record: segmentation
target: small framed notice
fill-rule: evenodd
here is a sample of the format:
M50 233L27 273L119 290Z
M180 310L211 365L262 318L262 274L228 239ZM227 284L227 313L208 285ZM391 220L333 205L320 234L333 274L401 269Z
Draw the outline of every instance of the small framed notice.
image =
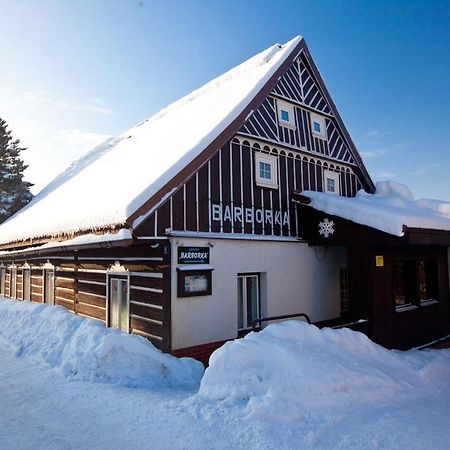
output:
M376 267L384 267L384 257L381 255L376 255L375 259L376 265Z
M177 276L177 293L178 297L183 297L204 296L212 294L212 269L207 270L179 270Z

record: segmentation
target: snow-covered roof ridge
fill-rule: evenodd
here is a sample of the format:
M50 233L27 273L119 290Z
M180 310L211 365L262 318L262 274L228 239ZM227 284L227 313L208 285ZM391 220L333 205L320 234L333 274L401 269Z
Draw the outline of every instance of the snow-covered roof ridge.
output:
M274 45L173 103L131 129L97 147L73 164L56 178L26 207L0 226L0 244L53 236L63 236L124 225L129 217L179 173L183 168L198 156L238 118L296 48L301 41L302 37L296 37L283 45Z
M404 227L426 229L450 231L450 203L437 200L421 199L416 201L407 186L393 181L377 182L375 194L369 194L363 191L358 192L356 197L345 197L313 191L305 191L301 193L311 200L310 206L320 211L340 217L362 225L368 226L396 236L404 236Z

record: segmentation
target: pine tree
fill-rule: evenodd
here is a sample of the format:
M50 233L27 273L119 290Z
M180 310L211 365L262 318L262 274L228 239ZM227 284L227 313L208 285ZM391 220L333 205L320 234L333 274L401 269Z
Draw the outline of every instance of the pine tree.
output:
M24 180L23 172L27 167L20 157L20 152L26 149L19 146L20 141L13 139L12 135L5 121L0 118L0 224L28 203L32 198L30 188L33 184Z

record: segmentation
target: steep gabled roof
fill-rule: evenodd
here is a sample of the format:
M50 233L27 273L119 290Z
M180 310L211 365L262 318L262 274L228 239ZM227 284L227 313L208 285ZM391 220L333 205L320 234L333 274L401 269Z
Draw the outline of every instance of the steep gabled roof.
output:
M57 177L24 208L0 226L0 246L7 248L47 242L53 238L65 239L85 233L134 227L153 209L185 182L209 157L235 135L245 121L261 103L301 52L310 60L315 77L328 101L358 163L358 170L365 190L373 192L374 186L355 148L302 38L297 37L283 45L276 44L196 90L119 136L108 140L85 155Z
M142 206L156 195L225 131L235 120L241 116L268 82L275 77L288 58L298 51L302 38L297 37L283 45L274 45L177 101L125 133L102 144L71 165L68 169L57 177L24 208L0 226L0 244L78 234L84 231L108 229L124 225Z

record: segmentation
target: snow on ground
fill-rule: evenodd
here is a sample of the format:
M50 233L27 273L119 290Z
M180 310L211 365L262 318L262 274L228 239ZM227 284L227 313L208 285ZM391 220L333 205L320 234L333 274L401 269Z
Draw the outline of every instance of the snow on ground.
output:
M154 386L193 387L197 386L203 373L203 365L195 360L188 358L179 359L159 351L149 341L142 337L128 334L112 328L107 328L99 321L83 318L73 314L63 307L27 302L20 302L3 299L0 304L0 336L14 349L17 356L23 356L46 363L69 378L91 381L100 381L131 386Z
M0 300L0 449L137 449L294 449L301 448L376 449L380 448L447 449L450 441L450 350L394 352L379 347L360 334L346 330L323 330L295 321L271 325L261 332L227 344L214 354L197 392L195 380L198 368L187 360L181 365L170 358L172 370L194 379L186 383L164 383L152 368L146 376L159 382L144 383L142 365L136 354L145 354L156 368L167 362L164 355L155 356L153 348L145 350L134 338L112 330L113 345L106 344L109 331L94 321L78 318L55 307ZM132 356L122 355L121 374L113 373L103 367L109 353L129 352ZM95 359L96 372L109 376L93 376L90 367ZM124 382L131 372L133 383ZM62 370L68 361L71 370Z

